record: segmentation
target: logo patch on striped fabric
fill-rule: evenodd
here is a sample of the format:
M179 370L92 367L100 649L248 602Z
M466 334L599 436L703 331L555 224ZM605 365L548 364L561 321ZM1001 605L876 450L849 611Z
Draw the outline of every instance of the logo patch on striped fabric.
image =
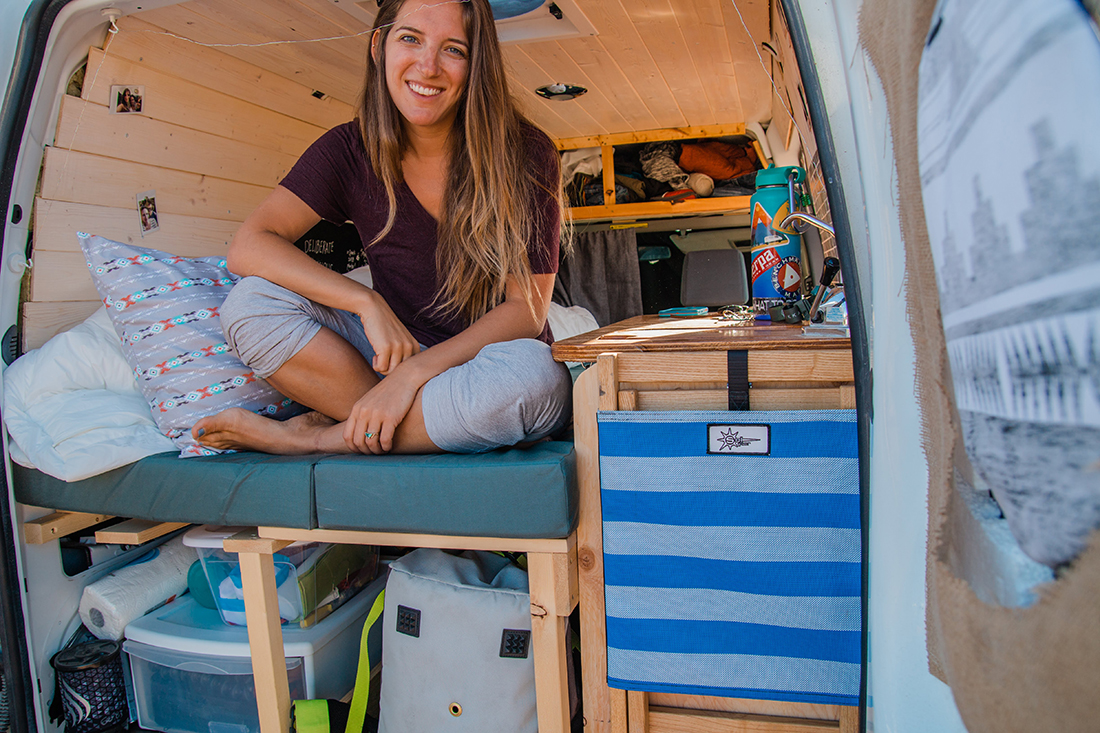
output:
M741 455L770 455L770 424L709 424L707 454Z

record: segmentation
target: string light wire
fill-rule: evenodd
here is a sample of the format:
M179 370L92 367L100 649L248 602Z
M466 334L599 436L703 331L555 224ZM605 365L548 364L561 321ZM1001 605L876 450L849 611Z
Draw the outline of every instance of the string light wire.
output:
M808 140L809 138L796 120L792 110L787 104L781 91L778 87L776 83L773 75L765 63L760 51L759 47L756 43L738 6L736 0L730 0L736 12L744 30L751 42L759 63L762 68L769 79L771 85L783 109L786 113L804 141Z

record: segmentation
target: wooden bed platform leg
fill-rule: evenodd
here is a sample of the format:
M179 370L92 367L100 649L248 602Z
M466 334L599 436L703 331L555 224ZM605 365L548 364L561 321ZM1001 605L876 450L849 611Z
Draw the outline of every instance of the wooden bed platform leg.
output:
M538 730L542 733L568 733L570 727L566 639L565 626L567 619L556 616L532 616L532 648L534 656Z
M276 587L272 553L239 552L249 643L252 661L261 733L290 733L290 697Z
M528 563L532 619L532 651L534 660L538 730L542 733L567 733L570 729L570 713L568 679L569 654L567 629L568 617L577 603L578 593L575 547L568 553L528 553Z

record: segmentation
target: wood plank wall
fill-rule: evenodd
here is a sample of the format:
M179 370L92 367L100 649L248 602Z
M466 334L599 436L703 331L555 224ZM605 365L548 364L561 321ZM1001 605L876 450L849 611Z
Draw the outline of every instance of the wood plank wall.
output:
M352 106L331 97L315 98L312 89L217 50L183 41L136 17L121 18L118 34L110 35L104 49L91 48L81 97L63 98L53 145L46 149L39 195L34 205L33 266L23 314L23 349L37 348L54 334L84 320L100 303L79 248L75 232L83 231L184 256L223 254L237 227L289 169L300 154L328 128L354 118ZM111 85L145 86L141 114L111 114L109 106ZM160 230L142 237L137 206L137 194L155 190Z
M506 43L503 50L511 88L526 113L554 139L646 130L763 121L771 117L771 58L759 44L770 39L772 0L646 0L578 0L561 5L567 19L580 14L597 34ZM188 0L139 12L142 19L174 33L207 43L225 43L225 55L263 68L352 105L358 98L376 4L371 0L352 2L344 0ZM586 86L588 93L568 103L543 100L533 90L554 81ZM320 43L268 46L242 45L277 40L299 40L340 37Z
M191 36L206 43L242 44L358 34L370 25L327 0L272 2L192 0L121 18L105 50L91 49L82 97L63 99L54 144L46 151L40 197L35 210L34 262L24 314L23 348L36 348L57 331L78 322L94 309L97 297L76 247L75 231L85 230L163 250L203 254L223 251L236 226L276 183L300 153L325 130L351 119L370 37L366 34L318 44L211 48L175 36ZM514 90L532 117L555 138L734 123L767 118L774 102L768 71L774 65L770 54L762 57L757 42L770 38L775 3L766 0L638 0L586 0L580 5L599 35L507 45L504 49ZM113 84L145 85L144 108L140 115L109 114L108 99ZM590 92L569 105L541 100L531 90L553 80L586 84ZM136 195L155 189L161 230L143 239L140 234Z

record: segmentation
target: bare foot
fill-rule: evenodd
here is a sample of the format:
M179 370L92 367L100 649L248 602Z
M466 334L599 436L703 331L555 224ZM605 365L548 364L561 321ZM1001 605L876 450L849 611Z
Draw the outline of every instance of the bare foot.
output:
M274 420L240 408L231 408L217 414L200 420L192 427L192 436L202 445L221 450L251 450L280 455L301 455L321 453L342 453L351 452L343 441L341 425L318 412L310 412L282 421Z

